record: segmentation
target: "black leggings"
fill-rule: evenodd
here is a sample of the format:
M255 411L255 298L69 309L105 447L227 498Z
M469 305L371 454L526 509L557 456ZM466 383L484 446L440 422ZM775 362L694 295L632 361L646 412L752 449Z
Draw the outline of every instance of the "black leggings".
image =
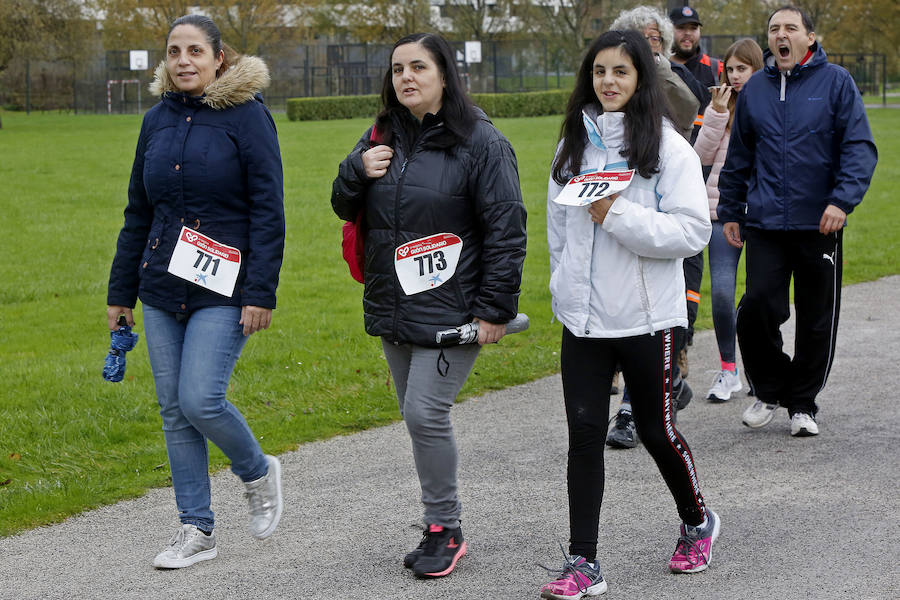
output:
M609 393L615 366L619 364L632 398L632 410L639 436L656 463L676 502L679 517L688 525L699 525L704 519L704 505L690 448L673 423L674 407L670 398L675 358L675 329L669 329L645 335L614 339L578 338L564 327L561 348L561 371L569 434L568 467L567 471L570 523L570 552L591 560L595 559L598 536L599 514L604 487L604 453L609 411Z

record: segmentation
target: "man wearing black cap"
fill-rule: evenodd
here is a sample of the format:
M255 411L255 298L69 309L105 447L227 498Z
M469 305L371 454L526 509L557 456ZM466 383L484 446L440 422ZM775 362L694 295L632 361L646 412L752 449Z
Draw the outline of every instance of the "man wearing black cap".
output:
M702 25L697 11L689 6L677 7L670 12L669 17L675 29L675 38L672 50L673 54L671 58L672 62L682 64L707 88L718 84L723 65L719 60L711 58L702 52L700 46L700 29Z

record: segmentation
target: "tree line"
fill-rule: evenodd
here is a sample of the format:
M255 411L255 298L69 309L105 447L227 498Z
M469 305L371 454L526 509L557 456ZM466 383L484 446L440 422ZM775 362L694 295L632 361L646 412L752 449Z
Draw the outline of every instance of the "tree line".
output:
M602 32L622 10L641 4L654 4L665 11L665 4L630 0L446 0L444 7L432 7L430 0L367 0L363 2L334 3L330 0L170 0L3 0L0 4L0 76L14 60L79 61L108 49L162 48L170 22L199 5L219 24L225 42L241 53L258 53L262 47L283 42L307 42L324 38L330 41L390 43L406 33L425 30L438 31L450 40L540 40L559 50L566 63L574 65L587 40ZM890 77L898 76L900 37L900 4L895 0L809 0L799 3L813 18L819 38L828 53L885 53ZM758 38L764 33L767 16L784 1L780 0L692 0L703 20L703 35L751 35Z

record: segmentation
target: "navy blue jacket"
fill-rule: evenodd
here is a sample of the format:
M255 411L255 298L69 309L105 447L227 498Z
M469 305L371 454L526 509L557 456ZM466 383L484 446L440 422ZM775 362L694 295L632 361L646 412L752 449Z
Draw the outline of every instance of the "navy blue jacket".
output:
M151 90L162 95L162 101L146 113L140 133L128 191L129 199L110 274L107 304L134 307L138 296L144 304L183 314L202 307L218 305L274 307L284 244L283 175L280 153L274 121L257 93L268 83L268 71L264 63L255 57L243 57L206 89L205 95L196 99L177 92L162 64ZM241 249L241 269L233 295L229 298L172 275L166 271L182 226L186 225L223 244Z
M526 213L520 190L516 159L511 145L478 108L478 119L469 139L448 149L435 147L434 140L445 132L441 116L426 115L420 131L404 122L414 119L408 111L392 119L394 156L384 177L373 179L366 176L361 154L369 147L370 128L340 166L333 184L332 205L337 216L350 221L364 208L366 221L364 310L366 331L395 343L410 343L433 348L437 331L469 323L473 316L491 323L507 323L516 316L526 244ZM455 233L462 239L463 247L455 275L440 287L406 296L396 274L394 264L395 249L407 242L441 232Z
M765 54L766 67L752 76L739 94L726 159L719 178L720 198L717 211L720 222L737 222L743 226L766 230L817 230L823 213L828 205L834 205L848 214L860 203L868 188L877 160L877 153L859 92L850 74L843 68L828 62L824 50L815 42L812 58L784 75L778 70L770 51Z

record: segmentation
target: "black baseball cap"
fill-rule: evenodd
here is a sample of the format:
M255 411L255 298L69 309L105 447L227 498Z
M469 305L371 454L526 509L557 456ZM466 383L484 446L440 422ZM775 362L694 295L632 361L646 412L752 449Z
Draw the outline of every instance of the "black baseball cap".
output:
M674 26L677 26L689 23L695 23L702 27L702 23L696 10L689 6L683 6L681 7L676 7L670 12L669 17Z

